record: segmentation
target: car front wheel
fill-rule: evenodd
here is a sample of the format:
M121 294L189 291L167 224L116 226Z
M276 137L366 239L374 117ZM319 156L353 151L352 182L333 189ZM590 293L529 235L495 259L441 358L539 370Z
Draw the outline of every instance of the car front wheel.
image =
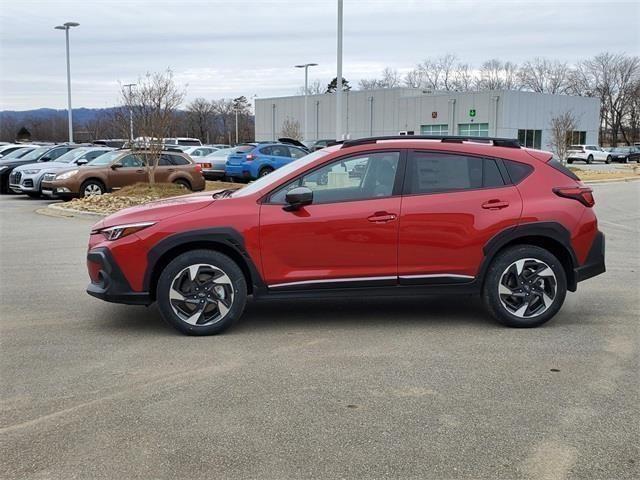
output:
M560 309L566 296L567 287L566 274L560 261L547 250L533 245L518 245L507 249L497 255L488 270L483 291L483 300L488 310L495 319L504 325L512 327L536 327L550 320Z
M234 321L241 316L245 306L247 294L247 286L243 273L237 264L228 256L212 250L192 250L179 255L166 266L160 275L156 291L156 297L160 312L164 320L182 333L193 335L210 335L220 333L231 326Z
M106 190L104 185L100 181L94 180L87 180L81 185L80 192L81 197L85 197L104 194Z
M606 164L610 164L612 160L611 157L612 156L607 156L606 160L605 161Z

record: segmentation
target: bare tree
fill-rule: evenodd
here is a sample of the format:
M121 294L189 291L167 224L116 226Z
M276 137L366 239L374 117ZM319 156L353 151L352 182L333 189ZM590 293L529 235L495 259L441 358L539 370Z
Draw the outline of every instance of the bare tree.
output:
M155 173L163 148L163 139L169 136L174 122L175 112L184 100L185 93L176 86L171 69L164 72L150 73L139 79L135 89L128 89L122 88L121 93L123 104L133 112L133 117L137 132L144 139L142 143L133 145L134 149L141 151L144 158L149 182L152 186L155 182Z
M590 59L584 60L578 63L571 76L571 92L575 94L600 98L601 104L601 121L600 142L604 143L608 141L614 146L617 144L619 132L625 135L625 119L629 114L628 110L633 103L636 82L640 80L640 57L604 52Z
M198 97L191 102L187 107L186 118L189 127L201 141L206 142L209 137L210 129L215 110L213 104L204 98Z
M367 90L399 87L401 84L401 78L399 74L396 70L386 67L383 71L380 79L361 79L359 82L359 90Z
M281 135L284 137L291 138L297 140L302 140L302 136L300 127L300 123L296 120L292 120L291 118L287 117L284 121L282 126Z
M568 148L572 140L572 133L576 128L576 120L574 115L569 110L557 116L552 118L550 122L551 140L551 146L553 150L560 159L565 163Z
M316 79L308 83L308 94L310 95L323 94L325 91L325 86L320 80ZM298 88L298 95L304 95L304 85Z
M517 71L517 65L509 61L503 62L498 59L490 59L482 64L480 71L480 75L476 83L478 90L510 90L519 89L519 85Z
M568 86L568 81L570 70L566 62L555 61L537 57L532 60L527 61L521 66L518 72L518 78L520 83L524 89L539 93L560 94L566 93Z

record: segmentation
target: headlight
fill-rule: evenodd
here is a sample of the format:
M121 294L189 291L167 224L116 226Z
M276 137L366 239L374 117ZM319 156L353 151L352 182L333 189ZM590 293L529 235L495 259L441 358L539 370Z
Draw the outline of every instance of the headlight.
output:
M27 175L31 175L36 174L41 171L39 170L41 169L31 169L29 170L23 170L22 173Z
M75 175L80 171L76 169L77 170L73 170L66 172L60 174L55 177L58 180L62 180L70 178Z
M112 241L129 235L137 232L141 230L149 227L155 224L157 222L140 222L142 223L125 224L92 231L91 234L101 233L108 240Z

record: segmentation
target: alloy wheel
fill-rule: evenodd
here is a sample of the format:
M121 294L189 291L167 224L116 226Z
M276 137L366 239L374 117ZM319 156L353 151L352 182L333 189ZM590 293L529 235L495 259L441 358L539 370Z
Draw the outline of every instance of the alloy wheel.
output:
M101 188L99 185L93 183L87 184L84 189L84 196L87 196L100 195L103 193Z
M207 264L195 264L187 267L182 270L173 278L169 292L169 301L174 313L183 321L192 325L203 326L215 324L223 319L232 307L234 296L234 290L230 277L222 270L215 266Z
M557 293L557 279L552 269L543 261L533 258L518 259L507 267L501 276L498 286L499 299L503 307L514 316L521 318L530 318L538 316L548 310L553 303Z

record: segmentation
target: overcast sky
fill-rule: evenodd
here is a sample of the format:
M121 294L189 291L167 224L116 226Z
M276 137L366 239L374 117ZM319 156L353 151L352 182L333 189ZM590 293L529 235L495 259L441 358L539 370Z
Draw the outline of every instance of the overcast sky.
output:
M310 71L310 79L319 78L325 83L336 75L336 0L210 0L206 1L86 0L0 0L0 110L23 110L42 107L66 108L66 82L64 32L52 28L69 20L82 24L71 31L71 64L74 107L112 107L117 101L120 83L134 82L141 74L172 68L179 83L186 85L187 100L202 96L210 99L243 95L263 97L295 94L303 82L303 71L291 67L298 63L315 62L321 65ZM452 53L475 66L492 57L519 62L537 55L571 62L604 51L640 54L640 1L526 1L344 0L344 75L354 86L360 78L375 77L386 65L404 72L426 57Z

